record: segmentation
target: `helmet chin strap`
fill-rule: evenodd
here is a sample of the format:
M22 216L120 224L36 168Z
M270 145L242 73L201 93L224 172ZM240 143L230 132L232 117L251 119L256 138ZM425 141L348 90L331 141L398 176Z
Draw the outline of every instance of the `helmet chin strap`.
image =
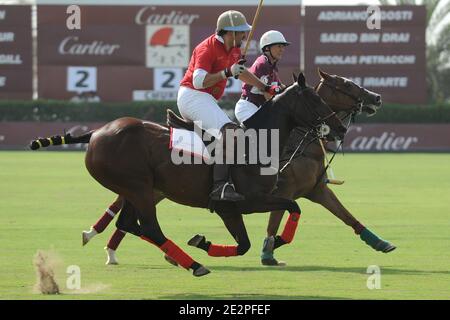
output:
M269 46L268 50L265 51L265 53L267 52L269 53L271 58L272 58L274 62L273 64L275 64L279 61L272 55L271 50Z

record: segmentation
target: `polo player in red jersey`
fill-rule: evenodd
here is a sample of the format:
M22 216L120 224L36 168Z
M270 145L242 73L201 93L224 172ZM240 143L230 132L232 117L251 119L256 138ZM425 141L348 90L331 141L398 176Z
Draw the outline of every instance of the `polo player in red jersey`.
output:
M233 123L223 110L219 106L217 101L222 97L227 83L227 78L236 77L242 81L264 92L271 88L247 70L241 59L241 45L251 27L247 22L245 17L241 12L230 10L221 14L217 21L216 33L203 40L194 50L188 68L180 85L177 102L180 113L184 119L197 122L200 126L218 139L219 144L223 144L223 154L225 154L225 130L234 130L239 127ZM237 201L244 200L243 196L236 192L230 176L230 165L222 161L217 161L214 165L214 185L210 196L210 200L221 201Z

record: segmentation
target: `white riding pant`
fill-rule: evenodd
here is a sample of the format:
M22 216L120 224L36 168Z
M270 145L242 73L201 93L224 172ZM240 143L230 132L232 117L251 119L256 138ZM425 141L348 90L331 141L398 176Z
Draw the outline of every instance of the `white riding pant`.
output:
M225 124L232 122L230 118L226 114L220 107L214 97L208 93L181 86L180 86L177 99L177 103L180 113L184 119L192 121L201 122L200 127L205 130L209 130L208 132L216 138L220 138L221 135L219 131ZM215 130L211 130L209 129L217 129Z
M249 101L242 99L241 99L236 103L235 110L235 116L236 118L239 122L241 124L246 120L252 116L259 109L256 105Z

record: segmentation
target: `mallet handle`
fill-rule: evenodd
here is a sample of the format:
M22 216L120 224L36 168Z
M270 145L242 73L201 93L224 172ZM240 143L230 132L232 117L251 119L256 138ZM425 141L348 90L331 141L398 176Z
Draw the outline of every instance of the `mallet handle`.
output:
M256 12L252 23L252 27L249 34L245 47L242 53L242 59L245 59L246 54L248 50L250 42L253 36L254 31L256 27L256 26L263 3L264 0L260 0L258 7Z

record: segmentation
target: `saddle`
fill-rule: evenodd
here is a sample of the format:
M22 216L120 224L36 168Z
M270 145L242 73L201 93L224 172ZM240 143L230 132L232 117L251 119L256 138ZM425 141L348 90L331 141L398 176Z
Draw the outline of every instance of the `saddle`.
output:
M174 149L191 155L195 157L203 158L205 160L209 160L215 153L213 148L210 154L205 148L210 147L214 148L216 142L215 138L202 129L197 126L191 121L183 119L175 114L172 110L168 109L167 112L167 124L170 130L170 136L169 149Z
M167 110L167 118L166 122L168 126L173 128L184 129L190 131L194 131L195 126L193 122L183 119L175 114L172 110L168 109Z

